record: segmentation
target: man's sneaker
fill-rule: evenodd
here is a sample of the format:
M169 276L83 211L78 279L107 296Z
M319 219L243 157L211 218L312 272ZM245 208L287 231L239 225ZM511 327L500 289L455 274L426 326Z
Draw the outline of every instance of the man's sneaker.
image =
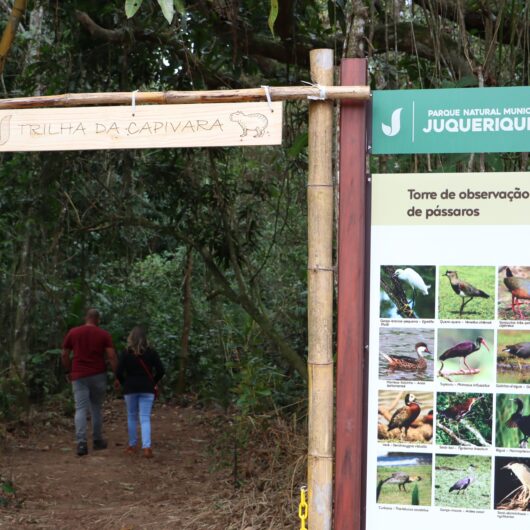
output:
M79 456L83 456L88 454L88 446L86 442L78 442L77 447L77 455Z
M108 444L106 440L102 439L98 440L94 440L93 445L93 449L96 450L103 450L107 448Z

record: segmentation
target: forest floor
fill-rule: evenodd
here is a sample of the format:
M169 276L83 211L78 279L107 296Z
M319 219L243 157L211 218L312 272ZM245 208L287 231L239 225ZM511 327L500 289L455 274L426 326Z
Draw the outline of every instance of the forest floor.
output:
M226 530L230 529L245 530L292 528L295 520L288 512L295 513L293 499L287 499L288 506L274 506L275 501L286 505L284 491L281 498L269 494L263 482L245 481L246 487L235 489L231 465L220 466L220 454L214 450L222 433L223 418L221 412L156 403L152 420L154 459L147 460L137 455L131 456L124 454L126 443L126 419L123 401L115 400L107 402L105 414L105 435L110 443L107 450L93 452L89 444L89 454L81 458L76 455L73 440L73 419L64 417L28 429L25 433L12 436L0 454L0 479L13 482L16 495L7 507L0 508L0 529L106 530L169 529L198 530L203 529ZM228 464L232 456L228 450Z

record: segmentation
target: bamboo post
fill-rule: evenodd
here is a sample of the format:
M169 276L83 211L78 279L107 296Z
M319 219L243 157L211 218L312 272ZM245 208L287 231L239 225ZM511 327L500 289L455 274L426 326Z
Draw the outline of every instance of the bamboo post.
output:
M309 511L308 523L311 530L330 530L332 518L333 426L333 361L332 342L333 320L333 266L332 262L333 216L332 149L333 114L333 102L327 101L312 101L309 106L309 129L308 150L309 156L308 197L308 365L309 405L308 428L308 489ZM311 78L314 83L326 86L333 85L333 51L329 49L317 49L310 53Z

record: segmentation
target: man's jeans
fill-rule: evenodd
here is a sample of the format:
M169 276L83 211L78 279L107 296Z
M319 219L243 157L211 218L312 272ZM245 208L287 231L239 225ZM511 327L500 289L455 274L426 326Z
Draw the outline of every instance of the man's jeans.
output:
M75 421L76 439L78 443L87 441L87 415L89 408L91 416L93 435L93 440L102 440L102 415L101 408L105 397L107 378L106 373L103 373L78 379L72 382L75 404Z

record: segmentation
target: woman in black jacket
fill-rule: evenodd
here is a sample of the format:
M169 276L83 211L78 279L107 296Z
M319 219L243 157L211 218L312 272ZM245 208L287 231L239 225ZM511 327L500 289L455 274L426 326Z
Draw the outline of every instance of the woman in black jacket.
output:
M153 453L151 447L151 427L150 416L157 389L156 385L164 375L164 369L157 352L148 345L145 331L140 327L135 327L130 333L127 340L127 348L120 356L116 376L122 386L127 408L128 420L128 435L129 441L126 453L133 454L137 449L137 426L139 418L141 433L143 456L147 458L153 458Z

